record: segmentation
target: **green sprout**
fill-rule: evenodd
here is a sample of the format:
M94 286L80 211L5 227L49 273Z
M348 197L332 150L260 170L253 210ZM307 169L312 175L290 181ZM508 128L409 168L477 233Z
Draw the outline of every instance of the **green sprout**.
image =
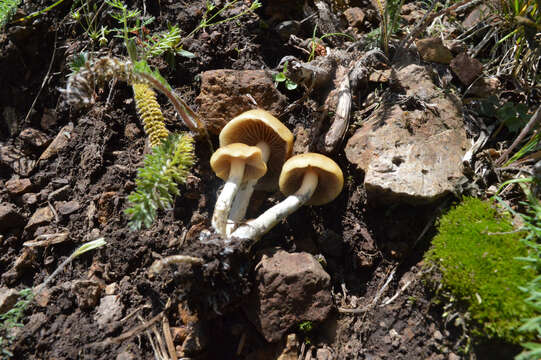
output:
M283 70L275 75L274 76L274 80L276 84L277 85L283 82L285 85L286 89L291 91L292 90L296 89L299 85L297 84L287 77L287 70L288 62L287 60L284 64Z

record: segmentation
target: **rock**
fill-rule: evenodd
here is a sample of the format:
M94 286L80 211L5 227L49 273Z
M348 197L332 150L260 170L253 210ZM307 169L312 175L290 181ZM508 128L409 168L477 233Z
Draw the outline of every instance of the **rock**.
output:
M94 316L95 321L97 322L100 327L104 327L107 324L113 321L119 320L122 316L123 308L119 295L108 295L102 297L99 305Z
M246 95L251 95L257 103L257 107L263 108L276 116L280 113L286 103L286 98L275 87L271 76L262 70L222 70L205 71L201 75L201 91L195 102L200 103L199 113L204 120L210 132L217 135L228 121L240 114L255 107L251 99Z
M436 330L433 334L433 338L438 341L441 341L443 338L443 336L439 330Z
M108 295L113 295L118 293L119 292L119 288L118 283L114 282L110 284L109 283L106 287L105 285L105 294Z
M319 348L316 353L316 359L319 360L332 360L335 358L330 350L326 348Z
M345 153L348 160L365 172L365 186L369 202L388 203L404 202L416 205L430 203L452 191L462 175L462 158L470 144L465 133L459 100L450 95L442 96L432 81L429 73L423 66L410 65L397 72L397 79L406 92L406 96L420 98L421 105L411 104L407 111L394 102L385 103L370 116L349 140L345 148ZM422 103L428 104L423 110Z
M34 214L32 215L25 228L25 230L30 231L30 232L34 230L39 226L47 224L54 219L54 215L52 211L49 206L45 206L36 210Z
M462 83L464 85L469 86L477 78L482 74L483 66L477 59L471 58L465 53L461 53L452 60L450 64L451 69Z
M486 78L483 78L479 80L474 82L465 95L477 96L475 97L485 98L497 94L500 90L501 83L499 79L495 77L490 77Z
M34 249L30 248L23 247L22 254L18 256L12 268L5 272L1 276L2 280L7 284L13 285L26 271L31 268L34 263L36 255Z
M29 178L13 178L11 179L5 183L5 186L8 191L11 195L19 195L23 194L27 192L32 188L32 184Z
M358 7L351 7L344 11L344 16L346 19L349 26L353 28L362 28L366 17L366 15L362 9Z
M51 139L44 133L36 129L30 128L26 128L19 134L19 138L28 145L39 148L44 146L48 144Z
M15 228L24 225L24 219L16 210L14 205L9 203L2 203L0 206L0 231L4 231L8 229Z
M484 4L480 4L480 5L474 8L466 17L462 22L462 26L466 29L472 28L492 14L492 11L488 5Z
M298 358L298 350L299 342L297 338L297 335L293 333L294 334L289 334L287 337L285 346L281 353L276 360L297 360Z
M405 21L408 25L412 25L418 23L418 21L422 19L425 13L425 10L421 9L416 3L407 3L402 6L401 11L401 19Z
M66 216L71 214L75 212L80 209L80 205L78 201L73 200L71 201L63 202L63 201L55 203L55 206L58 212L62 215Z
M443 45L441 38L436 37L432 38L422 39L415 41L418 51L423 61L429 62L433 62L445 64L449 64L453 58L451 51Z
M103 290L103 286L99 282L91 280L78 280L73 282L72 287L73 292L76 296L78 307L83 310L93 309L97 304L100 298L101 294Z
M375 69L370 72L368 81L376 83L387 83L391 79L392 73L391 69L379 70Z
M448 357L448 360L461 360L461 357L453 353L450 353Z
M8 311L13 307L17 301L19 297L19 292L13 289L5 288L0 288L0 314L3 314Z
M22 200L25 204L29 205L33 205L37 203L38 199L38 198L37 194L33 193L27 193L22 196Z
M248 317L268 342L278 342L288 330L302 321L320 322L325 320L332 306L332 300L330 292L330 277L315 258L307 253L288 253L283 250L278 250L263 257L256 267L255 286L252 296L245 308Z
M14 172L24 177L28 176L32 171L36 165L36 161L30 158L20 149L14 146L10 145L0 145L0 163L10 167Z
M69 123L69 124L63 127L59 132L55 138L47 148L40 156L39 160L45 160L50 158L66 147L74 135L74 130L73 132L74 127L73 123Z

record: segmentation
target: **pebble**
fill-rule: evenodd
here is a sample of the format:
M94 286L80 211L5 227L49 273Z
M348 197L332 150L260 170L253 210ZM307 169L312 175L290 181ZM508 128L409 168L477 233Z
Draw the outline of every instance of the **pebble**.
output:
M6 188L11 195L18 195L23 194L27 192L31 189L32 185L30 179L26 178L13 178L6 182L5 185Z
M30 219L25 228L25 230L30 231L35 230L39 226L47 224L54 219L54 215L51 209L47 206L37 209Z

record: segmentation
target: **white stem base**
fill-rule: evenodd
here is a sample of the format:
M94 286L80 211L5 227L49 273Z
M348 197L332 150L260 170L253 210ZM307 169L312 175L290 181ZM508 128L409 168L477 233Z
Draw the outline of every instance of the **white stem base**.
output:
M227 236L230 236L240 222L245 218L252 194L253 194L255 185L257 182L257 180L251 180L242 184L233 202L229 216L228 222L226 228Z
M215 208L212 219L212 225L216 232L223 236L226 236L226 227L227 221L235 195L237 194L240 184L244 175L244 171L245 165L244 161L236 160L232 160L228 181L225 184L216 202Z
M294 194L287 197L286 199L269 209L257 218L249 221L244 225L241 226L232 233L231 237L245 238L256 241L289 215L298 209L310 199L317 187L318 181L318 175L313 171L309 171L304 175L302 184L298 191Z

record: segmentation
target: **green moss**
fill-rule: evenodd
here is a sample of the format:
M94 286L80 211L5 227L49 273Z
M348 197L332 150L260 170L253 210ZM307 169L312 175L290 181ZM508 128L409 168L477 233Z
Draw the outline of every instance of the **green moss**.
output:
M428 265L435 265L441 274L442 293L451 294L457 302L458 307L469 312L472 321L471 326L473 336L489 339L497 338L513 343L517 343L524 340L524 334L519 334L517 330L521 323L521 319L533 316L533 310L524 302L525 294L518 288L525 285L536 276L534 271L524 269L524 263L515 258L527 255L527 246L519 240L525 234L520 232L508 233L514 230L509 217L501 213L489 203L473 198L465 198L461 204L442 217L439 222L439 233L433 240L432 247L425 256Z

